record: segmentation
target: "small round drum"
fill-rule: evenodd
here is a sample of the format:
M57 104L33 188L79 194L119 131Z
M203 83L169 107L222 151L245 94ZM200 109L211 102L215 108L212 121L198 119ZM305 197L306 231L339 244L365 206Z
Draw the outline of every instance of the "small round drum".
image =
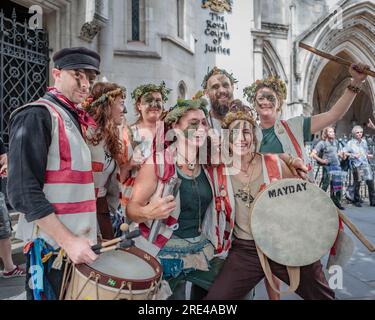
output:
M85 264L75 265L72 268L72 273L65 297L66 300L152 300L158 291L162 273L162 267L156 259L144 251L134 247L106 252L101 254L99 259L90 265Z
M333 245L337 236L339 224L338 214L335 206L327 194L316 185L300 179L284 179L272 183L255 197L253 209L251 213L251 229L255 243L268 258L280 264L293 267L309 265L321 259L330 249Z

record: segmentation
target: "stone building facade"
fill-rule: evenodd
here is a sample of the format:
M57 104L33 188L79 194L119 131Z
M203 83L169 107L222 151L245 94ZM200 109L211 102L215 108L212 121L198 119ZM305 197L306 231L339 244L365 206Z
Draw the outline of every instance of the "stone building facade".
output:
M84 46L98 51L102 58L102 71L101 78L122 84L131 92L137 85L149 82L158 83L163 80L173 90L167 106L172 106L178 97L192 97L199 88L208 68L215 65L225 68L239 80L235 93L236 97L242 98L242 88L254 81L272 73L280 76L288 84L288 96L282 115L285 119L300 114L309 115L323 112L332 106L344 90L349 80L347 68L316 56L298 46L302 42L352 61L361 61L375 67L375 1L343 0L206 0L26 0L2 1L1 6L11 7L15 3L18 11L36 5L42 9L40 23L48 36L49 56L58 49L69 46ZM348 134L352 125L365 123L370 116L374 121L375 79L370 77L348 113L337 125L338 134ZM130 95L126 100L130 122L135 120ZM370 129L366 129L368 133L375 134ZM27 17L34 17L32 12Z

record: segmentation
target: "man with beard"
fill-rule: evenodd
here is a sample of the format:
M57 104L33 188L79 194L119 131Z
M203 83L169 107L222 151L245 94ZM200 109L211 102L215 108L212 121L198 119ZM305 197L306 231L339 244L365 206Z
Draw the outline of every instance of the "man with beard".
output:
M204 90L204 94L208 97L210 101L209 114L207 118L210 125L214 130L216 134L222 135L221 127L224 116L231 110L242 108L248 110L254 116L252 109L242 104L241 100L235 99L233 94L234 90L234 84L238 82L231 73L230 75L225 69L220 69L215 66L212 70L209 71L202 82L202 86ZM289 166L295 176L305 178L305 172L307 171L307 167L303 163L302 159L295 158L291 159L289 154L283 153L280 154L280 158L287 163L292 162ZM211 131L210 134L211 140L215 139L214 135Z
M74 264L84 263L89 264L98 258L91 248L97 241L96 205L90 152L82 135L88 126L96 126L95 121L78 105L88 96L90 88L99 72L100 56L95 52L82 47L63 49L53 55L54 66L52 73L54 84L42 98L16 109L11 115L10 132L8 194L11 205L22 214L17 229L17 237L25 241L24 250L28 272L26 279L26 288L27 300L53 300L58 299L63 276L64 265L63 256L66 254Z
M346 157L339 142L336 138L334 127L328 127L323 130L322 138L314 148L311 153L311 157L315 159L323 168L323 174L321 182L321 186L324 191L327 191L330 185L330 196L335 205L341 210L346 209L341 204L343 181L344 176L340 164L340 159Z
M215 66L212 70L208 72L203 81L202 86L204 90L205 95L209 97L210 103L209 114L208 119L210 126L218 132L222 131L221 130L221 125L224 118L227 113L228 113L231 102L232 104L233 98L234 84L238 82L235 78L224 69L220 69Z

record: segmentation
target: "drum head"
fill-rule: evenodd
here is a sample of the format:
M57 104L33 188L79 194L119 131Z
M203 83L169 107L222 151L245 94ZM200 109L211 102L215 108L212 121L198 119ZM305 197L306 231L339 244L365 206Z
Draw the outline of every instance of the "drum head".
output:
M155 258L139 248L133 247L125 248L114 251L110 251L100 254L99 258L93 264L79 264L74 266L84 277L92 279L97 278L98 283L104 286L108 286L113 288L122 288L124 284L131 285L132 290L148 290L161 280L162 268L160 264Z
M251 215L251 229L255 242L268 258L283 265L290 266L304 266L316 262L328 252L334 243L338 233L338 215L335 206L327 194L316 185L300 179L284 179L272 183L256 197Z
M135 280L140 280L152 278L156 276L156 272L153 267L144 260L137 256L129 252L119 250L115 251L111 251L107 252L101 254L98 260L91 264L90 263L90 267L101 273L109 275L113 277Z

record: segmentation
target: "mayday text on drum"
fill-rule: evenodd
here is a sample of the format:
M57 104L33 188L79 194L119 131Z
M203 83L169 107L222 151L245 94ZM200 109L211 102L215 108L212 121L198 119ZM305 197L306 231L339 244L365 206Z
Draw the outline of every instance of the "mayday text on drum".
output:
M284 179L272 183L260 193L256 197L251 215L251 229L255 242L268 258L283 265L292 266L301 266L308 265L322 258L330 249L333 245L337 236L338 228L338 215L335 206L327 194L314 184L300 179Z

